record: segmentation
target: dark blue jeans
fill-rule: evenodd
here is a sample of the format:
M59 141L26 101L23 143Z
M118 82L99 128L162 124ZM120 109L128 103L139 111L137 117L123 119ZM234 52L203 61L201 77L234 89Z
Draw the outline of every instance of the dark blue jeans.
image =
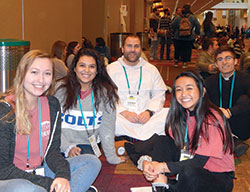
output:
M161 45L160 54L160 59L163 60L165 46L166 44L166 59L169 60L170 60L170 52L171 38L169 37L164 36L160 38L162 39L160 41Z
M175 39L175 60L179 60L179 57L181 57L181 61L186 62L191 61L192 48L193 44L193 40L188 41L180 40Z

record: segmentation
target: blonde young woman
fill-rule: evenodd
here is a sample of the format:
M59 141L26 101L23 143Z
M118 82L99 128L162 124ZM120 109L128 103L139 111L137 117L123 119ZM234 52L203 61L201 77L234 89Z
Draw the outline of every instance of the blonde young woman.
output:
M100 162L94 155L83 155L70 160L65 160L60 152L61 120L60 106L58 101L55 97L46 96L53 84L53 65L48 55L38 50L32 50L23 56L18 66L13 87L0 97L0 103L0 191L9 192L13 191L18 192L35 192L54 191L58 192L81 191L86 191L98 174L101 166ZM48 176L49 173L53 173L53 177Z

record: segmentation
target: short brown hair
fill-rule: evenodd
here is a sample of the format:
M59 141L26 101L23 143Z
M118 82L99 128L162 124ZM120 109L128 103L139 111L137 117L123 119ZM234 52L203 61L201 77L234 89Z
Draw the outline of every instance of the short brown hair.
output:
M209 46L212 45L213 47L213 39L211 38L205 38L202 43L202 49L206 51L207 49L208 51Z
M223 52L231 52L234 58L235 58L235 54L234 49L230 47L228 45L224 45L220 47L215 51L214 59L215 57L215 61L219 53L220 54Z
M123 41L123 46L124 46L126 41L129 37L134 38L138 38L140 40L140 44L141 46L141 41L140 37L134 34L129 34L131 35L126 36Z

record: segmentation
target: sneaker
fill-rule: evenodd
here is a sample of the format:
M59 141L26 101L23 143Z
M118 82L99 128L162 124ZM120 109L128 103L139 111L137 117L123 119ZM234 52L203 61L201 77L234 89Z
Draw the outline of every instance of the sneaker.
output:
M188 67L186 62L183 62L182 68L184 69Z
M168 184L158 183L152 183L152 192L172 192L172 190L169 186Z
M234 141L235 149L234 147L234 152L236 157L240 157L244 154L245 154L249 147L250 146L239 139L235 137L233 137Z
M97 188L94 186L92 184L86 192L98 192Z

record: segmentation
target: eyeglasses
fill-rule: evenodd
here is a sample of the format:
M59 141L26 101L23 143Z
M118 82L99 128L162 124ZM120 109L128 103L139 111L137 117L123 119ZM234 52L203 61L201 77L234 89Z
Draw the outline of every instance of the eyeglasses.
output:
M226 56L225 58L221 57L217 58L216 60L217 62L221 62L225 60L226 61L230 61L234 58L231 56Z

